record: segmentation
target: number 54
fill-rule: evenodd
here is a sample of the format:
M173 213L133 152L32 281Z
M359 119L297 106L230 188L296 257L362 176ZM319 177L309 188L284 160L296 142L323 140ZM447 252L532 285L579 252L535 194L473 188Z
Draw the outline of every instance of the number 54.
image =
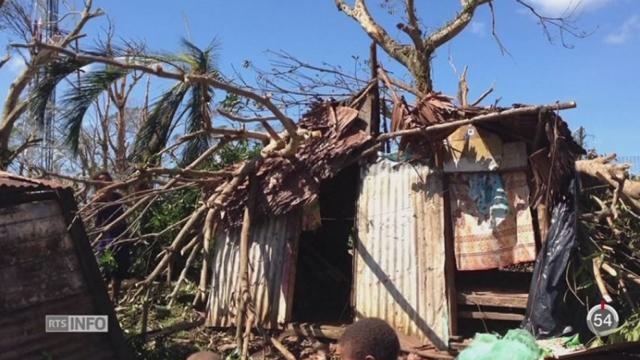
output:
M604 324L610 327L612 326L612 318L611 314L606 314L606 315L599 313L595 313L593 319L593 323L596 327L600 327Z

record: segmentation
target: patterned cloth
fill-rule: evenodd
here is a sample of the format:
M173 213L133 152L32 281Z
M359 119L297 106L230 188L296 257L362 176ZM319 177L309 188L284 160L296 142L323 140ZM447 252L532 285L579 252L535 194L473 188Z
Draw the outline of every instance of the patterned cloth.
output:
M488 187L503 185L508 199L508 211L501 212L500 221L496 221L495 216L489 215L480 202L480 210L477 197L473 195L480 176L487 176L476 173L459 173L450 175L451 213L454 231L456 261L458 270L482 270L505 267L513 264L535 260L535 238L533 229L531 212L529 206L529 190L526 175L523 171L501 173L502 182L486 181ZM486 188L486 192L500 197L501 189ZM492 202L497 203L499 199L493 199Z

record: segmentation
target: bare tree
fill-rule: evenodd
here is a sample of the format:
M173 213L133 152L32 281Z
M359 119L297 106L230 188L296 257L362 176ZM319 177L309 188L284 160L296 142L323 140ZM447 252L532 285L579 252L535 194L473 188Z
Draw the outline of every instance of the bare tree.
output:
M430 32L425 31L426 27L421 23L414 0L403 0L404 18L396 27L408 36L410 42L403 42L391 36L388 31L373 17L366 0L355 0L354 4L350 5L344 0L335 0L338 9L357 22L370 38L382 47L387 54L407 68L414 80L417 90L425 94L433 91L433 85L431 73L431 61L437 49L461 33L470 23L479 7L486 4L490 7L493 17L493 0L460 0L460 9L454 17L448 20L441 26ZM551 40L551 28L558 29L564 45L565 43L563 35L566 32L574 36L582 37L588 35L572 26L569 17L550 17L542 15L534 7L524 0L514 0L519 4L523 6L537 17L547 37ZM493 34L502 50L505 50L495 32L495 17L493 23ZM570 10L572 14L579 2Z
M132 114L127 107L129 97L132 91L143 75L134 73L129 77L125 77L116 81L108 90L109 98L113 103L117 111L116 120L116 132L115 155L116 160L115 167L117 173L124 173L127 169L127 124L130 120L127 115Z

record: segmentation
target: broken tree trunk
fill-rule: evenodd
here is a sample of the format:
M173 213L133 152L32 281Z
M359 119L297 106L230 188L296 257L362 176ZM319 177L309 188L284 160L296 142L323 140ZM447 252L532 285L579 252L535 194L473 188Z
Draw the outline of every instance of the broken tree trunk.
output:
M616 154L612 154L604 157L598 157L593 159L576 161L576 171L580 173L602 181L606 184L610 185L625 203L633 208L636 213L640 212L640 181L629 180L629 171L630 165L626 164L617 164L612 162L616 159Z

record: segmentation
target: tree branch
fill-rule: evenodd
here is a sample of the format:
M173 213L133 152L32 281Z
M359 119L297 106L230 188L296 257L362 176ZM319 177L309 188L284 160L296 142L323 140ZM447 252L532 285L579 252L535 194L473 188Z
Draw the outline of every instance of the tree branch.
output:
M562 45L567 48L572 48L573 46L565 41L564 34L565 32L577 38L584 38L592 34L591 33L583 31L578 28L574 25L572 17L579 6L580 2L577 2L569 7L567 16L553 17L542 15L535 7L524 0L517 0L515 1L530 11L538 20L548 41L551 43L554 41L549 26L557 28L561 39Z
M464 4L462 11L452 20L439 29L427 36L424 40L427 51L432 52L440 46L447 42L460 33L470 22L477 8L481 5L489 2L492 0L467 0Z
M0 68L2 68L11 58L10 54L7 54L6 56L1 59L0 60Z
M424 43L422 38L422 34L416 13L415 5L414 0L406 0L405 6L405 10L408 20L408 24L399 23L397 26L400 30L404 31L411 39L414 44L415 48L420 52L424 51Z
M46 48L56 52L64 54L78 61L83 61L101 63L123 69L137 70L146 73L152 74L159 77L164 78L187 82L192 82L206 84L215 88L252 100L268 109L282 124L290 137L292 142L299 142L302 138L294 121L283 113L270 99L268 95L260 95L250 90L244 89L223 81L211 75L187 74L166 71L160 66L151 66L133 62L124 62L113 58L96 55L82 53L58 46L49 44L38 43L29 45L16 45L20 47L29 47L38 46Z
M405 44L401 44L394 40L372 17L367 8L364 0L356 0L353 8L346 4L344 0L335 0L335 3L339 10L358 22L365 32L375 41L391 56L406 66L410 63L409 55L411 51L411 47Z
M218 108L217 111L219 114L233 121L244 123L256 122L260 122L270 136L276 141L281 141L281 137L277 133L268 123L269 120L277 120L277 117L264 117L246 118L226 111L222 109Z

